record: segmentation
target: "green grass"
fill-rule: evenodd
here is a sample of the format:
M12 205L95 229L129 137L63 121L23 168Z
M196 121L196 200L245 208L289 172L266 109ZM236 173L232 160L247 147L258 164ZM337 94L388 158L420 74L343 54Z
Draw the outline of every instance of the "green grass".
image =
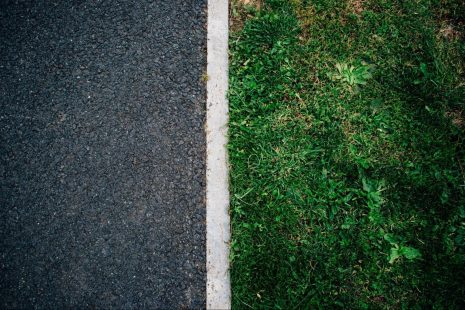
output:
M465 9L460 0L295 0L291 1L269 0L261 2L260 9L233 1L233 31L230 38L230 139L232 240L231 249L231 269L234 309L269 308L285 309L317 307L384 308L419 307L456 308L465 307L465 56L464 25Z

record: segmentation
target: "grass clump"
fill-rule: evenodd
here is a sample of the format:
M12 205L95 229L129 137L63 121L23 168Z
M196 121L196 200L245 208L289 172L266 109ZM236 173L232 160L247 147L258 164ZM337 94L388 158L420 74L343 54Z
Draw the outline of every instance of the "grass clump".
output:
M459 308L464 306L465 286L465 144L465 81L465 55L463 7L458 0L422 0L410 1L388 0L267 0L256 6L238 7L233 16L241 26L232 31L230 42L230 137L232 242L230 251L234 308L271 308L286 309L316 307L389 308L433 306Z

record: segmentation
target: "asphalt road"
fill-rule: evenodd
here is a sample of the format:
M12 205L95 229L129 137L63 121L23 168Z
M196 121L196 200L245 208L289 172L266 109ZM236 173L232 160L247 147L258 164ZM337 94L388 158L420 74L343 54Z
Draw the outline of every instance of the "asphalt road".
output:
M0 7L0 207L1 220L0 252L0 308L205 308L205 142L204 129L206 93L203 77L206 67L206 0L68 1L16 1L0 0Z

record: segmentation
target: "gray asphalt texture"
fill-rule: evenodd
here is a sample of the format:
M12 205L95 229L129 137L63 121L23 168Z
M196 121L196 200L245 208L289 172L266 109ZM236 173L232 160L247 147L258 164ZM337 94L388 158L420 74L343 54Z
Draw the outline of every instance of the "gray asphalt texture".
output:
M12 1L0 0L0 103L0 175L1 235L0 308L204 308L206 279L205 236L205 144L204 127L206 92L203 77L206 67L206 0L68 1Z

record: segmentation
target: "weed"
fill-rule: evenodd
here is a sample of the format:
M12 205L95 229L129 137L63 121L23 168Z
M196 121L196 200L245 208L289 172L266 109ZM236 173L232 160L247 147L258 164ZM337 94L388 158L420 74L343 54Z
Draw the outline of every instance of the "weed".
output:
M337 63L336 65L337 73L330 75L332 80L341 80L345 82L350 86L358 87L359 85L363 85L367 84L367 81L372 78L373 66L364 63L360 66L356 67L352 65L349 65L345 63Z

